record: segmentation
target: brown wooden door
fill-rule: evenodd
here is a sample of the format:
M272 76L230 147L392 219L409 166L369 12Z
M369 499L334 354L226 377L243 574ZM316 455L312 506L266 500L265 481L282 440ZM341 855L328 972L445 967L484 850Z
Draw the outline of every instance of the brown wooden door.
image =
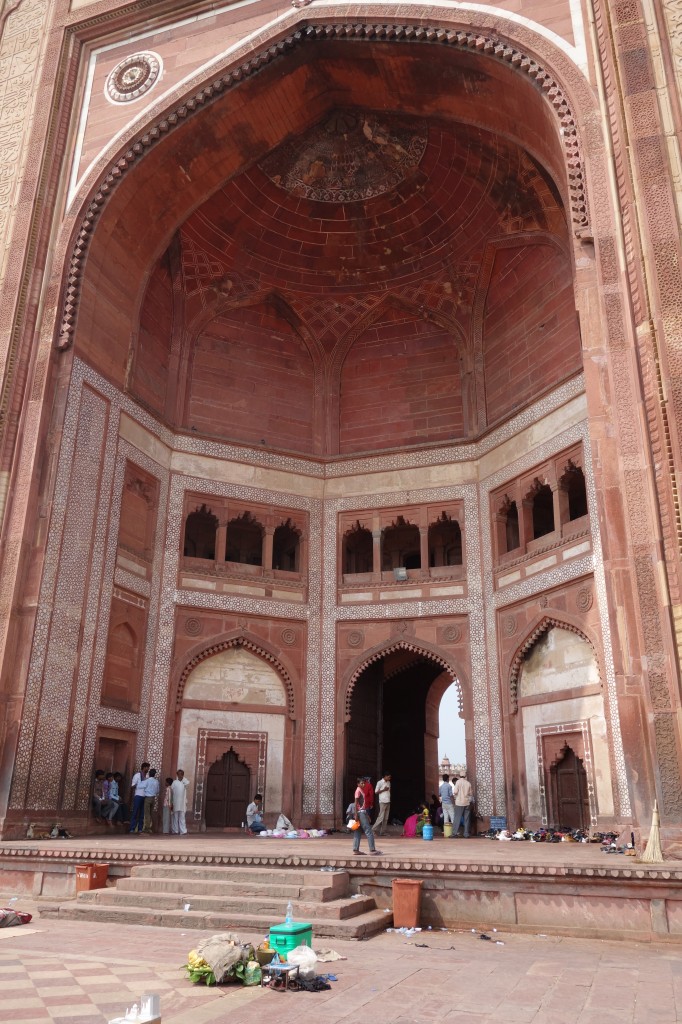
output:
M210 766L207 777L205 819L207 827L240 827L245 820L246 808L252 798L251 789L251 774L248 765L241 761L234 749L232 747Z
M566 747L560 760L551 768L552 778L552 790L555 796L555 804L557 820L555 824L575 828L584 828L589 826L590 819L586 772L582 761L575 753L571 747Z

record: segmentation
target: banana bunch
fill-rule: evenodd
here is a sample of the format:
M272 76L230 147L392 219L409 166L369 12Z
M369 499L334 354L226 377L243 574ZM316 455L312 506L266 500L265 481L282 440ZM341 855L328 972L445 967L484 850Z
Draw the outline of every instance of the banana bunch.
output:
M191 950L188 955L188 960L184 968L190 981L196 984L202 982L208 985L215 985L216 981L215 974L207 962L200 956L196 950Z

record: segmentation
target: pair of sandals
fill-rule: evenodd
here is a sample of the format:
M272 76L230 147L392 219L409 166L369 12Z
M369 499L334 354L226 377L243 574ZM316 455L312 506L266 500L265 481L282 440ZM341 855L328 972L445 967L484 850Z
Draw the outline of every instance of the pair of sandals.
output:
M291 991L302 991L317 992L331 989L331 985L322 977L314 977L309 979L293 978L288 980L288 986L285 977L274 978L269 987L273 990L281 992L288 990Z

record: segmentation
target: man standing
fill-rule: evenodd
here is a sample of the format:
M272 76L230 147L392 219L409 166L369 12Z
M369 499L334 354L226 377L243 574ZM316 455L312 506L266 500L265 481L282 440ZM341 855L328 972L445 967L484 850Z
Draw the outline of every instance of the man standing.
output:
M373 827L375 834L383 835L385 826L388 825L389 820L391 797L391 774L385 772L375 787L375 794L378 798L379 812Z
M453 790L449 780L449 774L442 774L442 783L439 788L439 796L443 812L443 824L454 823L455 808L453 796Z
M156 769L150 769L149 773L146 780L142 784L144 788L144 814L143 831L148 834L152 834L152 815L155 801L160 789L159 782L156 778Z
M470 814L472 798L472 788L471 783L466 779L466 770L461 772L459 777L454 787L455 816L453 827L453 837L457 837L462 817L464 822L464 838L469 838Z
M375 848L374 835L370 820L370 808L366 808L367 790L367 778L358 777L354 798L355 817L360 823L360 828L355 829L353 833L353 855L361 855L360 846L362 830L367 837L370 855L378 855L382 853ZM370 784L369 792L373 798L373 789Z
M149 763L143 763L139 772L135 773L131 784L132 800L132 806L130 822L130 833L142 833L145 802L145 794L147 775L149 767Z
M187 790L190 783L189 779L186 779L183 770L178 769L176 773L176 779L172 782L171 791L171 833L178 835L187 835L187 830L186 824Z

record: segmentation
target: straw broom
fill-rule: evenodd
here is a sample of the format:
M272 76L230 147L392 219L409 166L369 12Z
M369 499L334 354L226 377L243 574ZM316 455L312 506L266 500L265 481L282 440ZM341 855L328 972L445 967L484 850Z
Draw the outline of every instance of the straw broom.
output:
M656 800L655 800L651 828L645 851L641 857L641 862L656 863L663 862L663 858L660 841L660 818Z

